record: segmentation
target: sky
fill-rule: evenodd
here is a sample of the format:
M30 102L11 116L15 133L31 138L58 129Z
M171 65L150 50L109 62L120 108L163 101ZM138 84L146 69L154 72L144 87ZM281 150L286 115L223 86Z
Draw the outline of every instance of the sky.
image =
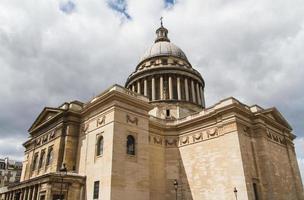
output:
M169 38L185 52L193 67L201 73L206 83L205 93L207 108L224 98L232 96L249 105L257 104L265 108L276 106L292 126L297 138L294 140L300 169L303 177L304 173L304 66L304 0L298 0L168 0L63 0L43 1L0 0L0 157L8 156L14 159L22 160L24 150L22 143L28 139L27 130L45 106L56 107L66 101L79 100L85 102L115 83L123 86L129 74L133 71L144 52L155 40L155 31L160 25L160 16L164 18L164 25L169 31Z

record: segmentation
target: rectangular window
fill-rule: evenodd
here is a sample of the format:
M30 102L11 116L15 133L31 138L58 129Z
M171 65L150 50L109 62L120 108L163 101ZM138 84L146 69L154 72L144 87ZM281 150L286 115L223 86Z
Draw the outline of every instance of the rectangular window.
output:
M44 165L45 155L45 150L46 149L42 150L40 155L39 164L38 168L40 168Z
M99 198L99 184L100 182L99 181L95 181L94 184L93 198L94 200Z
M35 170L37 166L38 156L39 156L38 152L36 153L35 153L32 165L32 170Z
M52 146L48 148L48 152L46 160L46 165L48 165L52 162L53 158L53 146Z
M166 116L169 117L170 117L170 110L168 108L166 111Z

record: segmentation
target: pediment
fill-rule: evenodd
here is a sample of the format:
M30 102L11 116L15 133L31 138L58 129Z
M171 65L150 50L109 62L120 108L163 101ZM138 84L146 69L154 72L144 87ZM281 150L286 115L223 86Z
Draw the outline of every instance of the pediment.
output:
M47 107L42 110L42 111L38 116L28 131L29 131L29 132L33 130L37 127L41 125L55 117L63 112L62 109L56 108L51 108Z
M279 111L275 108L269 108L271 109L267 109L262 112L264 114L268 117L272 119L278 123L285 126L286 127L291 130L292 130L292 128L288 122Z

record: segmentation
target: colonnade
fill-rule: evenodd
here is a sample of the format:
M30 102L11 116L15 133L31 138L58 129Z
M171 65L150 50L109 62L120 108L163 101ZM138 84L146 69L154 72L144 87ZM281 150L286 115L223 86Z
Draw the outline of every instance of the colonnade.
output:
M128 85L128 89L132 90L132 91L143 95L149 97L150 101L166 100L170 100L187 101L205 107L204 90L201 82L193 78L189 77L180 76L172 74L173 75L158 75L146 78L143 78L133 82L131 85Z
M38 196L38 185L33 185L35 186L31 186L19 189L5 193L4 200L37 200Z

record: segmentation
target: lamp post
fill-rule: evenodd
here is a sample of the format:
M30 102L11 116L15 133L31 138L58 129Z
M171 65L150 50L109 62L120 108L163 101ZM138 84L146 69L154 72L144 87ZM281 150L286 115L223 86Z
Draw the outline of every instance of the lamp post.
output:
M175 179L173 184L175 189L176 199L177 200L177 193L178 187L178 183L177 179Z
M61 182L60 195L60 200L61 200L65 199L63 197L63 190L62 192L63 188L62 189L63 185L63 176L67 174L67 169L64 163L63 163L61 168L59 170L61 178Z
M233 192L234 192L235 198L237 200L237 192L238 192L235 186Z

